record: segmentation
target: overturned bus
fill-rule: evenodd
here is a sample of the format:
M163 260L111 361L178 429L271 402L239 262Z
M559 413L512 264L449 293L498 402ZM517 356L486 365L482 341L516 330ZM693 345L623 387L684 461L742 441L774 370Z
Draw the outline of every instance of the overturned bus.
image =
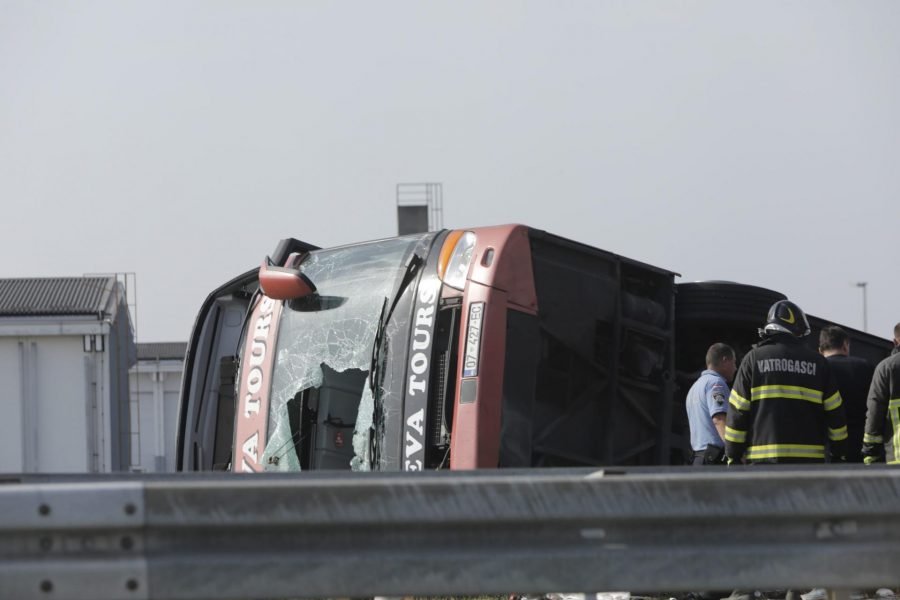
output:
M700 369L708 344L722 340L744 354L750 347L771 303L785 296L769 290L725 282L675 285L676 273L518 224L427 233L324 249L293 239L283 240L263 264L216 289L202 305L189 345L181 396L177 462L180 470L289 471L332 469L398 471L508 467L681 464L687 445L683 395ZM888 354L890 342L850 329L854 350L874 361ZM817 330L828 322L810 317Z

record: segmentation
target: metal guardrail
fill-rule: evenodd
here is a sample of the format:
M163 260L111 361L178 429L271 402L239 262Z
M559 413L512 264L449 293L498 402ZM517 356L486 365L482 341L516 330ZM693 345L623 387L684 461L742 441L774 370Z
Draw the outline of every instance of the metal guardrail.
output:
M448 473L388 476L379 474L203 477L33 478L0 485L0 599L226 599L565 592L621 589L648 592L706 589L869 588L900 585L900 469L849 468L777 468L593 471L588 470Z

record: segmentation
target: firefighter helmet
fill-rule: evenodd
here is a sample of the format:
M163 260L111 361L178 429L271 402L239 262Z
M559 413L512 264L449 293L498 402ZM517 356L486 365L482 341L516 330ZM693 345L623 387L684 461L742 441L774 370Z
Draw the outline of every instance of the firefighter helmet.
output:
M761 332L766 335L771 335L777 333L787 333L799 338L810 334L810 327L806 316L802 309L794 303L788 300L780 300L772 305L767 316L767 323Z

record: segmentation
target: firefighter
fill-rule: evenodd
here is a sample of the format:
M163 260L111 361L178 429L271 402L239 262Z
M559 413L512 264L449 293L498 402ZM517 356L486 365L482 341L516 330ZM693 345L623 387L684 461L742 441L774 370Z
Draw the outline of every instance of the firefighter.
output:
M825 462L828 447L833 461L844 461L847 430L841 395L826 359L803 344L800 338L809 334L810 328L805 314L794 302L782 300L772 305L768 313L766 326L758 331L762 340L743 359L733 384L726 419L725 442L728 462L773 463Z
M900 463L900 322L894 328L894 348L890 356L879 363L876 368L869 391L867 403L867 411L862 451L865 464L885 461L885 446L888 446L887 462L895 464ZM885 431L889 434L886 438Z

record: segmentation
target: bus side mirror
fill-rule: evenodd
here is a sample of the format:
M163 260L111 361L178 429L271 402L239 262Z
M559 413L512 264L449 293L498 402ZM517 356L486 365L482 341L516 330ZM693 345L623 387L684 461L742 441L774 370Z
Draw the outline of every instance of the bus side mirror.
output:
M304 274L300 271L299 266L308 253L292 253L285 262L283 267L274 265L269 257L261 264L259 271L259 283L263 293L270 298L277 300L288 300L302 298L313 294L317 291L314 283Z

